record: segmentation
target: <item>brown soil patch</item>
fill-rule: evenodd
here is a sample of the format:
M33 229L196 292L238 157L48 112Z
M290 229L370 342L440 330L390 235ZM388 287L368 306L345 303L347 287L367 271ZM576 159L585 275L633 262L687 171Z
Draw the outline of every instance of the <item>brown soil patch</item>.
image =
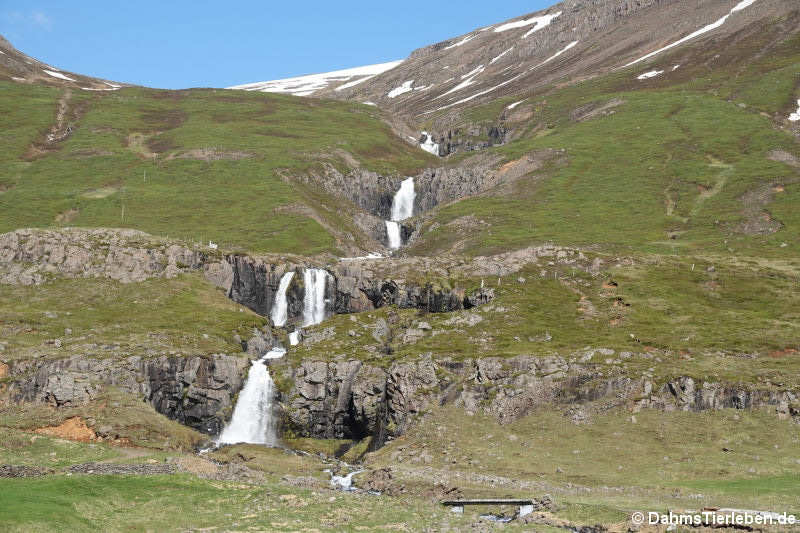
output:
M86 425L86 423L79 417L74 417L67 420L58 426L44 427L36 429L34 433L70 440L82 442L89 442L96 441L97 437L94 431Z
M775 185L773 188L773 192L780 193L785 192L785 187L782 185Z
M768 354L770 358L780 359L783 358L800 353L797 349L791 348L785 348L787 349L773 351Z
M86 149L84 150L78 150L71 152L71 155L80 158L87 158L103 156L112 156L115 154L110 151L94 149Z
M59 223L68 223L73 221L79 214L79 210L74 208L73 208L59 214L55 217L55 221Z
M7 377L9 374L9 367L7 364L0 362L0 379Z
M609 281L604 282L602 286L603 289L615 289L618 287L618 283L612 280L607 280Z

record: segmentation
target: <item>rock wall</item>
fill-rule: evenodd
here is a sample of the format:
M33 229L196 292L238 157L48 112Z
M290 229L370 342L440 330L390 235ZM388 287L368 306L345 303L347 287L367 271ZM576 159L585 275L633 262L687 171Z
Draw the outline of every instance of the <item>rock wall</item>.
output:
M449 312L473 307L489 301L493 298L493 290L476 290L469 293L462 287L447 288L384 277L357 263L342 262L328 269L334 282L328 284L326 298L329 314L338 314L362 312L390 305L406 308L424 309L430 312ZM255 258L247 256L228 256L227 261L232 270L231 284L226 288L231 299L267 317L274 303L280 278L288 270L297 270L287 291L288 311L288 324L294 324L302 318L304 288L302 271L306 266L290 264L272 264L269 259Z
M10 384L5 394L8 400L17 403L25 402L42 403L57 407L70 407L84 404L96 398L104 386L112 385L146 400L160 413L207 434L219 434L230 414L233 399L243 385L249 364L249 357L216 354L209 357L161 357L154 359L131 357L122 360L94 359L78 356L57 360L29 360L13 362L9 376Z
M293 435L321 438L347 438L358 439L384 431L390 436L400 434L430 407L453 403L468 412L482 411L494 416L502 423L511 422L544 405L562 406L573 421L579 423L595 411L624 406L634 411L646 408L665 410L701 411L711 409L752 409L772 406L780 417L792 417L800 422L800 407L797 392L753 388L743 385L696 381L689 377L680 377L658 386L645 378L637 379L621 376L604 377L591 365L567 361L559 357L538 357L520 356L508 359L488 358L461 361L437 360L425 356L413 362L395 363L385 369L355 360L338 362L304 361L297 367L278 365L275 371L283 375L283 382L288 384L281 394L285 432Z

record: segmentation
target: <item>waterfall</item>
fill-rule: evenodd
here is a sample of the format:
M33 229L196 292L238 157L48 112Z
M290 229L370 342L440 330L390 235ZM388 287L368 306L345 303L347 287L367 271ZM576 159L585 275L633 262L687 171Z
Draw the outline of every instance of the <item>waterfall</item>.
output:
M304 297L303 320L303 326L306 327L321 323L326 317L326 301L325 297L328 279L330 275L325 269L315 269L307 268L304 272L304 284L305 290Z
M278 290L271 311L271 318L274 325L278 327L284 326L287 321L287 310L288 306L287 299L287 291L290 283L294 275L293 271L284 273L280 280Z
M391 221L401 221L413 216L413 211L415 195L414 186L414 177L409 177L401 183L401 186L393 198L391 216Z
M400 229L398 222L392 221L385 221L388 240L389 248L393 250L399 249L402 244Z
M281 358L287 352L282 348L274 348L257 361L252 361L246 382L238 397L231 420L217 439L216 444L252 443L273 446L277 444L277 433L276 422L273 416L272 407L274 392L274 384L264 360Z
M391 220L386 222L386 227L389 247L394 250L399 248L402 244L402 240L399 222L413 216L414 201L416 195L414 189L414 177L409 177L401 183L401 187L396 193L393 198L391 210Z

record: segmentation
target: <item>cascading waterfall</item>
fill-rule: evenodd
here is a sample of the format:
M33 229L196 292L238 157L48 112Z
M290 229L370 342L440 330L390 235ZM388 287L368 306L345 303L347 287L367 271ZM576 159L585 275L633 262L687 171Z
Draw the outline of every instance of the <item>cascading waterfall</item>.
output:
M401 183L401 187L396 193L393 198L391 210L391 220L386 221L386 227L389 247L394 250L398 249L402 244L402 240L399 222L413 216L414 201L416 195L414 189L414 177L409 177Z
M328 280L331 276L325 269L315 269L307 268L304 272L304 287L305 285L303 316L303 327L315 325L321 323L326 317L327 303L325 299Z
M230 422L224 429L216 441L216 445L227 444L246 443L261 444L272 446L277 445L277 428L273 413L274 383L264 362L269 359L275 359L283 357L287 351L282 348L274 348L258 360L252 361L246 382L240 393Z
M286 324L288 317L288 312L287 291L290 283L294 275L293 271L284 273L280 280L278 289L270 315L272 321L275 326L280 327L284 326Z

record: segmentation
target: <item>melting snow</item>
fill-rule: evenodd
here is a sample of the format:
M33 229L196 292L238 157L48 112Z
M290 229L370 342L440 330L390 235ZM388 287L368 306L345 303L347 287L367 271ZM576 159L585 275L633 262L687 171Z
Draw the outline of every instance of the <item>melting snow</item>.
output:
M705 26L694 32L666 46L639 58L625 65L627 67L647 59L667 50L677 46L698 36L713 30L721 26L726 22L730 15L747 7L753 4L757 0L743 0L733 8L732 8L730 12L715 22Z
M661 75L665 71L661 70L654 70L642 74L638 76L637 77L638 80L644 80L655 77Z
M525 101L526 100L522 100L508 105L506 109L512 110L519 105Z
M351 81L335 88L334 91L340 91L357 85L375 77L375 75L372 75Z
M367 101L362 103L365 105L376 106L378 105L373 102L369 101Z
M789 115L788 120L794 122L800 121L800 99L798 99L797 102L798 107L797 111Z
M520 74L506 81L495 86L485 90L477 93L471 96L447 105L439 108L436 111L442 110L463 103L470 101L474 99L497 89L512 82L518 78L522 76L522 74Z
M674 71L680 67L680 64L677 64L672 67L672 71Z
M535 67L541 66L549 62L558 57L565 52L577 45L579 41L573 41L567 45L561 50Z
M327 87L332 83L339 82L350 82L355 77L374 76L387 71L399 65L402 60L384 63L303 76L245 84L229 87L229 89L293 94L299 96L307 96Z
M443 48L443 50L447 50L456 47L460 46L471 40L476 36L474 35L469 35L460 41Z
M341 258L340 261L351 261L360 260L379 259L384 257L383 255L377 252L370 252L365 256L351 257Z
M512 47L506 50L494 58L490 61L490 65L493 64L500 59L505 55L511 51L512 51L514 47L512 45Z
M561 10L553 14L547 14L540 16L533 17L529 19L525 19L503 24L494 29L494 32L503 32L512 29L519 28L535 24L535 27L522 37L526 37L534 32L549 25L552 20L561 15Z
M482 64L475 69L467 74L461 76L462 82L457 85L446 92L435 98L436 99L440 98L459 90L474 84L474 78L481 74L485 69L485 68Z
M399 87L393 89L386 95L390 98L394 98L405 93L412 91L412 87L415 80L411 80L405 82Z
M77 81L59 72L43 69L43 72L53 77L61 79L68 81Z
M6 55L5 52L1 51L0 50L0 54L5 55Z

